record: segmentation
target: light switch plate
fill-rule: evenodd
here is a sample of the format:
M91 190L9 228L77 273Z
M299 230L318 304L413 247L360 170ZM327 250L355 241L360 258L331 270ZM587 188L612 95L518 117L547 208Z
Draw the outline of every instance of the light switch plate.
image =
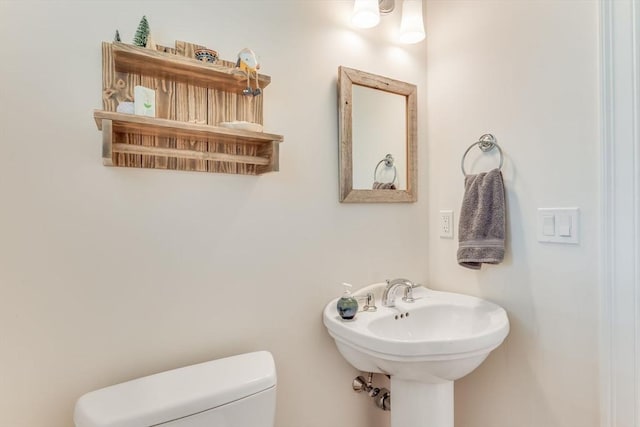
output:
M537 229L537 239L541 242L571 244L579 244L579 208L538 208Z

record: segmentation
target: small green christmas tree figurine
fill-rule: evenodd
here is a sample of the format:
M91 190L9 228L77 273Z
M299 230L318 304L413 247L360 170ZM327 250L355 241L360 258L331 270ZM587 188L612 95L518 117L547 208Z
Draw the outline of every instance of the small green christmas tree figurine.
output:
M146 47L147 37L150 31L148 22L146 16L143 16L140 22L134 37L133 44L137 46Z
M118 30L116 30L114 40L116 42L121 42L121 38Z

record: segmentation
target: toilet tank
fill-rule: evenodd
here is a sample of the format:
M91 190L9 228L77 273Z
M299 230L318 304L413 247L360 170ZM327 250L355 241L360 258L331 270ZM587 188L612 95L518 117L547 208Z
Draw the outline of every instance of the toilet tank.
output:
M75 427L147 427L160 425L164 427L273 427L275 414L276 382L275 364L272 355L266 350L224 358L160 373L104 388L83 395L76 403L74 417Z

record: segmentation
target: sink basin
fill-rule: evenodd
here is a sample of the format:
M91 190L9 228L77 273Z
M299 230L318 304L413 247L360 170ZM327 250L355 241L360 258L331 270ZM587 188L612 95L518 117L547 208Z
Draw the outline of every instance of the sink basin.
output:
M423 287L413 288L414 303L409 303L397 298L395 307L383 307L377 299L377 311L358 312L354 320L343 321L337 313L336 299L328 303L324 310L323 320L339 351L348 362L361 371L386 374L391 376L392 410L392 426L422 426L453 427L453 381L465 376L479 366L493 350L501 344L509 332L509 323L505 310L498 305L482 299L467 295L429 290ZM402 407L403 414L398 414L398 407ZM430 407L429 411L415 408ZM427 401L433 401L433 408L429 405Z

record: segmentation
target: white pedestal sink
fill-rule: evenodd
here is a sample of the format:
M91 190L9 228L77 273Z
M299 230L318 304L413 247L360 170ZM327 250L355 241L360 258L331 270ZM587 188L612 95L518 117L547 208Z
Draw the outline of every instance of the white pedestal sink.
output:
M505 310L493 303L471 296L430 290L423 287L413 288L414 303L409 303L396 299L396 307L382 307L379 298L376 302L378 309L374 312L359 312L353 321L343 321L337 312L335 299L326 306L323 315L324 323L343 357L356 368L362 371L386 374L391 377L391 427L453 427L453 381L466 375L482 363L491 351L500 345L509 332L509 323Z

